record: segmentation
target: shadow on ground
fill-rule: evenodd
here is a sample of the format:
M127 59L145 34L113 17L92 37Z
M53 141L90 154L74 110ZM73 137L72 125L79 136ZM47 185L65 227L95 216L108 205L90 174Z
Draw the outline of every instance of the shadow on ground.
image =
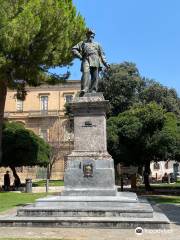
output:
M171 222L177 225L180 225L180 205L170 204L155 204L154 207L157 208L161 209L162 212L168 217Z

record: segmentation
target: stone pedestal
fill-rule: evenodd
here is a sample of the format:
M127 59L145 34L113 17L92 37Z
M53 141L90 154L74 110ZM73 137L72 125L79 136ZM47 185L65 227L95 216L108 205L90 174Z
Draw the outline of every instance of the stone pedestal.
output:
M106 127L106 112L108 105L108 101L106 101L101 93L96 93L94 94L85 94L85 96L80 98L76 98L71 105L74 116L74 133L75 137L74 142L74 149L68 157L68 161L67 168L64 179L65 183L65 189L63 195L80 196L115 196L117 193L115 185L114 172L114 165L112 157L108 154L107 150Z
M112 158L107 152L106 139L106 122L105 113L108 106L108 101L105 101L101 93L95 94L87 94L83 97L75 99L71 105L74 115L74 129L75 137L74 150L68 157L68 165L65 174L65 189L62 196L56 196L39 199L34 204L18 209L16 216L11 216L4 218L0 218L0 226L23 226L54 227L72 227L119 228L137 228L135 227L165 229L169 228L169 221L165 215L158 211L154 211L150 204L146 200L137 198L136 193L126 192L117 192L114 179L114 166Z

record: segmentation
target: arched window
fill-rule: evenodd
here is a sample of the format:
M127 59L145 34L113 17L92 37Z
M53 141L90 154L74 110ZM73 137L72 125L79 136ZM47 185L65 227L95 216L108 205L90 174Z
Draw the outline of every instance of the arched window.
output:
M154 163L154 170L159 170L160 168L160 164L158 163Z
M167 169L169 168L169 162L167 160L164 165L166 170Z

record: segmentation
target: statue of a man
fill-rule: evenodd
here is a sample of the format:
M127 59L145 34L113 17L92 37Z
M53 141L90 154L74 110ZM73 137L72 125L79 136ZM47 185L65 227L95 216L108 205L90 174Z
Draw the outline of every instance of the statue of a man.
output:
M82 75L81 82L81 91L80 96L82 96L87 92L96 92L98 91L98 87L99 73L102 69L102 66L109 67L109 64L107 63L105 55L99 43L93 41L95 34L93 30L87 29L86 36L86 40L80 42L72 48L72 51L74 55L82 61L81 66Z

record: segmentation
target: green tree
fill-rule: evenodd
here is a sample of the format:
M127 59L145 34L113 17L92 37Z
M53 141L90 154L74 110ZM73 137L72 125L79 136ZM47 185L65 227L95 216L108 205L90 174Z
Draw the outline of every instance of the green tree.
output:
M142 83L142 79L141 78L138 70L135 64L127 62L124 62L120 64L112 64L110 68L108 70L104 70L102 73L101 80L99 88L99 91L102 91L104 95L105 99L109 99L111 106L111 110L110 115L116 115L126 110L135 103L138 102L138 95L139 89Z
M131 108L131 109L119 114L118 116L109 118L107 122L108 136L108 150L112 155L115 161L115 165L120 162L122 162L126 165L133 165L141 167L144 167L144 180L147 191L150 189L149 181L150 167L150 162L170 159L175 159L175 154L177 147L177 121L176 116L172 113L166 113L160 106L155 103L150 103L145 105L138 105Z
M83 19L80 14L77 14L76 9L73 5L72 0L48 0L44 1L40 0L16 0L10 1L4 0L0 0L0 84L0 160L1 158L1 145L2 125L5 101L8 87L18 88L17 97L22 99L25 97L26 93L24 89L25 84L36 86L43 82L54 83L61 78L56 75L50 75L47 69L59 66L60 67L70 64L72 59L71 49L73 45L81 40L84 35L85 29L85 24Z
M153 80L145 79L143 79L143 81L141 85L141 88L139 92L139 101L145 103L149 103L153 101L154 101L158 104L159 104L168 112L173 112L178 115L180 114L180 100L175 89L168 88Z
M176 145L175 158L179 163L180 161L180 119L178 119L177 124L177 141Z
M149 103L153 101L160 105L168 112L172 112L178 115L180 114L180 100L175 89L168 88L153 80L150 80L146 78L141 77L137 68L135 64L128 62L124 62L120 64L112 64L110 69L108 71L104 70L102 73L102 77L99 90L103 92L106 99L110 100L111 107L111 111L110 115L114 115L115 116L120 113L130 108L133 104L140 103Z
M121 64L113 64L108 71L103 71L101 80L100 89L104 94L105 98L109 100L111 105L111 109L110 116L116 116L108 121L108 147L115 161L115 164L121 160L125 163L135 165L144 166L145 170L145 175L146 187L150 188L148 179L150 171L150 161L157 161L170 158L176 159L180 159L179 147L180 145L180 128L177 128L178 124L176 117L178 117L180 113L180 100L175 90L164 86L155 81L141 77L135 64L125 62Z
M42 139L36 135L31 131L26 129L23 125L15 122L10 123L6 122L3 127L2 144L2 151L3 149L2 160L0 166L6 167L10 167L13 173L14 177L19 179L19 178L16 172L16 167L27 166L36 166L34 165L43 166L47 166L49 162L51 153L51 147Z

